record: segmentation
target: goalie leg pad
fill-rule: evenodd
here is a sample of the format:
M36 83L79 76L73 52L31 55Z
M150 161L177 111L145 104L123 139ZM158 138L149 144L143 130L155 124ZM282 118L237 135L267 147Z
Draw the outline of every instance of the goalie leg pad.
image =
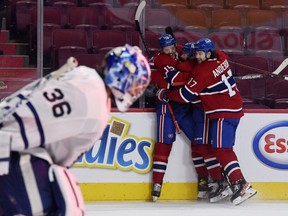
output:
M82 194L79 186L73 174L63 167L53 164L49 170L49 179L52 185L53 194L57 204L58 210L57 215L70 216L81 216L85 215L85 206Z

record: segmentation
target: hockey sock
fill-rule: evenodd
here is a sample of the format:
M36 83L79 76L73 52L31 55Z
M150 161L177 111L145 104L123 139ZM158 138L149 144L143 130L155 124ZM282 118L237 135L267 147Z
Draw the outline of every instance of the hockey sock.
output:
M172 148L172 144L159 143L155 143L155 146L153 158L153 170L152 177L153 183L157 183L162 184L166 169L167 168L168 158L170 154Z
M237 181L243 178L243 177L238 160L236 155L232 148L218 148L220 149L215 149L216 157L217 159L220 163L224 170L224 171L228 178L231 183L232 184Z
M204 159L200 153L199 154L198 149L199 145L192 144L191 146L192 148L192 158L194 166L194 167L199 178L204 178L208 177L208 172L205 163Z

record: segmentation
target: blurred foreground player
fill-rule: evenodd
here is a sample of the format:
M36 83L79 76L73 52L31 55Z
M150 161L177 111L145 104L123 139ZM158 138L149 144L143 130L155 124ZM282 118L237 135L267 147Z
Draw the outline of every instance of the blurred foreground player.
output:
M119 110L124 113L143 93L150 81L150 68L146 59L138 48L127 45L112 49L105 57L103 65L103 80L94 69L82 66L75 67L58 77L52 76L57 72L51 73L49 77L45 77L25 87L0 103L1 121L0 138L0 206L5 215L55 215L72 216L85 215L84 203L80 189L74 177L67 169L85 152L91 148L96 141L100 139L109 119L112 94Z

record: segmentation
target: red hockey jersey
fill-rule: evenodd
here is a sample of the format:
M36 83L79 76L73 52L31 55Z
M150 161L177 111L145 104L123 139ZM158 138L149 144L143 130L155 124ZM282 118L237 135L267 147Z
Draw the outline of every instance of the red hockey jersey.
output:
M205 112L210 119L219 118L239 118L243 116L242 99L238 90L229 65L227 57L223 52L218 52L218 59L210 59L206 61L196 65L193 68L193 73L186 83L182 88L176 90L168 91L166 95L169 99L180 102L184 102L188 103L195 99L195 97L199 96L202 102Z
M161 53L160 53L154 57L154 61L149 65L153 66L151 67L152 71L151 76L151 83L153 83L157 85L157 86L161 88L168 89L170 88L170 84L172 79L178 71L176 67L180 62L178 58L178 54L182 47L181 46L177 46L177 56L176 58L172 58L171 56Z

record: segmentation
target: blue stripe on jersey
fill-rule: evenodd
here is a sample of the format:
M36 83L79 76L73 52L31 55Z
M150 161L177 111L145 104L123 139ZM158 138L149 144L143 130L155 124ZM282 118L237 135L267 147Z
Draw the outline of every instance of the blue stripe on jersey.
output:
M193 99L197 97L197 93L195 93L189 90L186 86L186 85L180 89L180 92L182 99L186 101L187 103L192 101Z
M40 138L40 146L43 147L45 143L45 139L44 132L39 116L36 110L32 104L32 103L28 101L26 104L27 106L31 111L34 116L36 124L37 124L37 126ZM27 100L25 96L21 94L19 94L18 97L22 100ZM27 143L28 145L28 142Z
M25 149L29 148L28 147L28 140L26 135L25 128L23 122L21 118L17 113L14 113L12 114L18 123L20 130L20 132L22 137L23 143L24 141Z
M38 130L40 137L40 146L43 147L45 143L45 138L43 128L39 117L37 112L32 104L33 103L28 102L27 105L29 107L35 118L36 123L38 128Z
M175 76L178 72L177 70L172 70L167 73L166 74L165 80L169 83L172 83L172 81Z
M215 86L215 84L212 86L210 86L205 89L200 93L202 94L208 93L212 93L223 92L228 91L228 88L226 84L222 81L218 82ZM232 88L234 87L236 83L233 77L231 76L228 78L227 79Z

